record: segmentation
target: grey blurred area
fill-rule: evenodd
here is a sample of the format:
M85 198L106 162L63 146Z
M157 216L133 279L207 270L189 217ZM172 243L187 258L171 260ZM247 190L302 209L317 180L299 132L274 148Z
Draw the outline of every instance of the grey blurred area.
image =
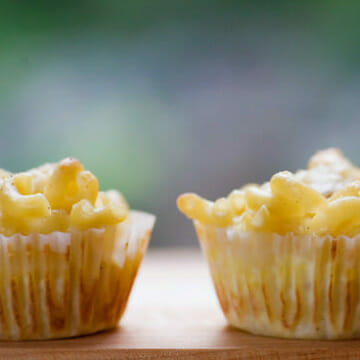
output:
M354 2L345 7L338 1L289 4L283 1L261 2L237 2L223 1L175 2L155 1L151 6L145 1L92 0L88 2L62 2L53 7L43 1L8 3L0 16L0 166L14 172L68 156L76 157L98 176L102 189L114 188L120 190L130 202L131 207L155 213L158 219L151 246L198 246L191 222L176 210L176 197L183 192L195 192L213 200L248 182L264 182L275 172L283 169L294 170L306 166L307 159L316 150L330 146L340 147L347 155L360 164L358 137L360 130L360 75L358 61L360 53L360 29L357 24L360 5Z

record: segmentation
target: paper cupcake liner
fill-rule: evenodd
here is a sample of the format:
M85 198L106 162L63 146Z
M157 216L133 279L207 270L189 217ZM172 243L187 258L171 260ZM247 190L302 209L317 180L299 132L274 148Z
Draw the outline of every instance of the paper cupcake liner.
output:
M218 298L223 311L229 323L238 328L257 334L280 337L326 339L354 338L360 336L360 235L353 238L342 236L335 238L330 236L320 237L313 235L296 236L292 234L281 236L274 234L243 232L230 228L218 228L207 226L195 221L195 227L204 252L207 258Z
M62 338L92 333L116 326L124 310L139 266L147 247L155 219L152 215L138 212L131 212L131 220L118 225L84 231L74 230L67 232L55 232L46 235L36 234L26 236L18 234L8 237L0 235L0 340L15 340Z

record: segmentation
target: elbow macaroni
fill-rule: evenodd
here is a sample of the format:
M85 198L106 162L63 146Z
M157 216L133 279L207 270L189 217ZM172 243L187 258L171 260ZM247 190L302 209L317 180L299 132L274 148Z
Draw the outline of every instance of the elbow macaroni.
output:
M54 231L66 231L70 228L77 228L82 230L90 228L116 224L127 219L128 207L123 197L115 191L99 192L97 178L90 172L85 170L82 164L77 159L67 158L56 164L50 164L18 174L13 174L0 170L0 232L8 236L17 233L28 234L36 232L45 234Z
M183 194L178 199L178 208L189 217L203 223L220 227L233 226L245 231L272 232L283 235L289 232L298 234L305 233L315 233L321 235L345 235L352 236L360 232L360 170L354 166L336 149L328 149L317 153L310 159L308 169L293 173L286 171L280 172L274 175L269 182L262 185L251 184L233 192L226 198L211 202L193 194Z

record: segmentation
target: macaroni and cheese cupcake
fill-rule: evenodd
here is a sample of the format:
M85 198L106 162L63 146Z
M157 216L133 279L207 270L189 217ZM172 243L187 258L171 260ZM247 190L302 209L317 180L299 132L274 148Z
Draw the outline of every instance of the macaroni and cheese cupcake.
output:
M329 149L317 153L311 158L307 169L293 173L286 171L275 174L270 181L261 185L251 184L233 192L227 197L211 202L193 194L184 194L178 198L178 208L193 220L200 242L208 260L215 287L223 312L231 325L256 334L294 338L323 338L334 339L360 337L360 170L352 165L337 149Z
M124 198L117 191L98 192L98 179L89 171L85 171L82 164L75 159L67 158L56 164L50 164L18 174L12 174L2 170L0 176L0 339L16 340L62 338L92 333L116 326L125 308L129 294L139 266L146 249L154 223L154 216L136 211L130 211Z

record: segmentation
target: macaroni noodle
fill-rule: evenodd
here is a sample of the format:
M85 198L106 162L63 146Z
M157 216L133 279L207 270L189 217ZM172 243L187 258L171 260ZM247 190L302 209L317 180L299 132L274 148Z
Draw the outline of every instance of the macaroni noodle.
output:
M54 231L67 231L68 228L73 227L83 230L89 228L116 224L122 221L127 217L128 207L123 197L115 191L103 192L98 192L98 179L90 172L85 170L82 164L77 159L67 158L56 164L50 164L18 174L12 174L0 169L0 233L10 236L15 233L29 234L34 232L47 233Z
M279 172L273 176L269 182L262 185L251 184L239 190L235 190L226 198L211 202L193 194L183 194L178 199L178 208L190 218L211 225L219 227L234 226L244 231L273 232L283 235L288 232L299 233L307 233L311 232L321 235L328 234L336 236L341 234L352 236L360 231L360 170L354 166L336 149L327 149L316 154L310 159L308 169L292 173L288 171Z

